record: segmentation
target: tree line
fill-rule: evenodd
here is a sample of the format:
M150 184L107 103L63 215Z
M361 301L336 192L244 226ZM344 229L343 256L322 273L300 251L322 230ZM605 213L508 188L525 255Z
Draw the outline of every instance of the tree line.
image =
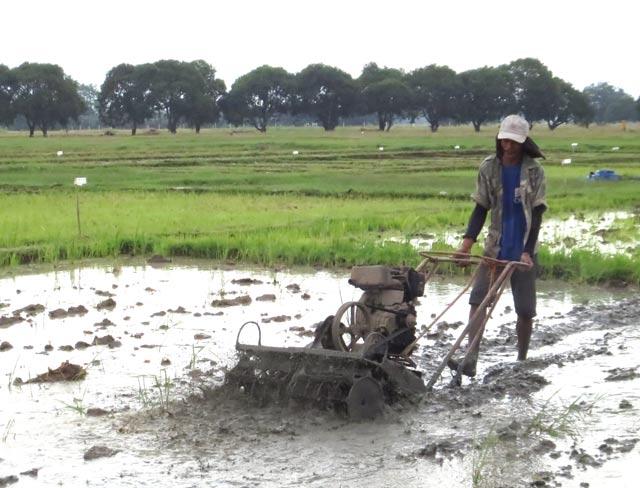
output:
M221 122L236 126L249 124L262 133L276 120L285 117L317 123L329 132L356 115L375 120L380 131L389 131L397 120L415 121L424 118L433 133L444 123L471 123L475 130L510 113L519 113L532 123L544 121L551 130L570 122L588 127L592 123L606 123L640 119L640 98L636 100L622 90L605 83L593 84L580 91L556 76L539 59L524 58L496 67L483 67L458 73L448 67L432 64L409 72L367 63L358 79L335 67L313 63L294 75L279 67L261 66L238 78L228 90L224 81L217 77L215 68L203 60L191 61L164 60L139 65L121 64L109 70L100 88L78 84L55 64L25 63L12 69L0 64L0 124L10 126L20 120L26 125L32 137L37 129L44 135L52 128L64 128L93 112L103 125L115 128L129 127L133 136L139 127L153 119L162 118L170 132L175 133L180 124L188 125L198 133L201 127Z

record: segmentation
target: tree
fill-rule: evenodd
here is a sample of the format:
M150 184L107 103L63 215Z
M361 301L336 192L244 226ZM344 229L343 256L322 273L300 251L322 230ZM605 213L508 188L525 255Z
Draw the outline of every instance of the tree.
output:
M84 112L79 116L78 120L80 125L85 127L98 126L99 122L98 108L98 101L99 93L97 89L94 85L80 84L78 88L78 93L82 99L86 107Z
M86 107L78 92L78 84L65 74L59 66L51 64L25 63L14 69L16 81L16 88L14 102L15 113L23 115L29 129L29 136L32 138L37 127L42 131L43 136L47 136L49 130L57 124L65 127L70 119L76 120Z
M231 90L223 95L220 100L220 106L225 120L230 124L236 127L243 125L245 121L244 98L239 90L233 91L233 85Z
M196 60L191 63L201 77L201 81L195 81L194 89L189 95L191 103L191 108L189 114L189 121L194 126L196 133L199 133L202 125L206 123L216 123L220 116L220 108L219 104L220 100L226 91L226 86L223 80L216 78L216 70L209 64L202 60Z
M373 83L365 87L362 92L362 96L367 113L374 112L377 114L379 130L384 130L389 131L393 123L395 117L400 115L410 107L413 98L411 90L406 83L400 80L392 78L388 78Z
M575 118L574 112L581 109L580 104L584 103L580 96L581 94L569 83L554 76L552 84L541 105L542 117L547 123L550 130L554 130L559 126L568 122Z
M286 113L290 110L291 96L293 89L293 76L282 68L264 65L242 76L235 81L228 94L223 99L223 109L225 117L228 121L237 125L247 122L254 126L259 131L265 133L272 118L279 113Z
M0 124L4 124L9 125L15 119L15 114L12 105L13 98L16 86L15 76L11 69L4 65L0 64Z
M153 114L154 100L150 89L152 66L147 64L136 66L128 64L120 64L111 69L107 74L105 80L102 84L98 98L98 110L101 121L111 127L116 127L131 124L131 134L136 135L137 127Z
M163 112L167 120L167 128L172 134L176 134L179 121L183 118L189 119L193 105L194 97L202 83L202 77L195 67L189 63L173 60L161 60L151 64L150 77L150 90L152 94L156 109Z
M512 62L504 67L510 75L513 86L513 93L516 105L512 111L522 113L532 127L535 121L544 119L547 109L546 107L554 102L548 98L556 96L556 88L554 78L552 72L542 63L538 60L533 58L522 58Z
M321 64L313 64L308 66L296 75L296 92L295 109L296 113L306 113L318 120L326 131L334 130L339 123L340 118L352 115L358 103L358 86L349 74L337 68Z
M480 131L481 125L486 122L500 119L503 115L507 114L514 105L513 92L508 72L503 68L484 67L463 72L458 75L460 90L457 99L457 118L465 122L471 122L476 132Z
M403 80L405 76L404 72L399 69L386 67L380 68L374 61L364 66L361 74L357 80L363 90L367 86L377 82L389 79Z
M455 112L454 107L458 86L458 80L455 71L446 66L431 65L414 70L408 77L409 86L413 89L415 105L430 125L431 132L436 132L443 120L454 116Z
M410 107L412 100L411 90L403 80L405 76L401 70L386 67L381 68L375 63L369 63L364 68L357 81L360 87L362 106L360 110L365 113L375 113L378 120L379 131L390 130L395 117L401 114Z
M621 89L613 87L607 83L597 83L587 87L582 91L590 100L595 112L594 121L599 124L617 122L625 120L637 120L638 116L636 112L634 99Z
M570 105L574 123L588 128L594 119L595 111L586 93L573 90L570 96Z

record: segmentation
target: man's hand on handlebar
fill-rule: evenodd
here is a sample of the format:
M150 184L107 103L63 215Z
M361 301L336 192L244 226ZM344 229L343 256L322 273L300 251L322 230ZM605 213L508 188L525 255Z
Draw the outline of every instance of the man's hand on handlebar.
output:
M528 271L532 269L534 265L533 259L532 258L528 252L523 252L520 259L521 265L518 265L518 269L522 271Z
M472 247L474 243L474 240L466 236L463 240L458 250L453 253L452 258L457 259L461 260L456 264L459 266L466 266L470 263L464 262L469 260L470 256L470 252Z

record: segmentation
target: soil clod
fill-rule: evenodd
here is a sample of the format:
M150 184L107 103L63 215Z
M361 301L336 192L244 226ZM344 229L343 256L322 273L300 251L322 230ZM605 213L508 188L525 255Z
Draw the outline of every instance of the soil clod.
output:
M27 381L26 383L47 383L65 381L76 381L84 379L87 373L85 369L78 365L65 361L56 369L49 369L49 371Z
M252 301L251 297L247 295L243 295L232 299L227 299L213 300L211 304L214 307L227 307L241 305L249 305Z
M83 458L86 460L93 460L104 457L110 457L115 455L118 451L110 448L106 446L98 445L90 448L89 450L85 452Z

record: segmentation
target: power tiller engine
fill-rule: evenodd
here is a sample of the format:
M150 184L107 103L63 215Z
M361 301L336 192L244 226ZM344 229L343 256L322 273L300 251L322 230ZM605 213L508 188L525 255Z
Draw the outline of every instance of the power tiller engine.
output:
M348 302L338 309L335 315L329 316L316 330L316 347L346 351L360 350L368 337L373 334L377 337L376 342L385 342L387 354L398 354L415 340L416 312L415 307L416 299L424 294L426 275L406 266L393 266L373 265L371 266L354 266L351 271L350 284L365 291L357 302Z

